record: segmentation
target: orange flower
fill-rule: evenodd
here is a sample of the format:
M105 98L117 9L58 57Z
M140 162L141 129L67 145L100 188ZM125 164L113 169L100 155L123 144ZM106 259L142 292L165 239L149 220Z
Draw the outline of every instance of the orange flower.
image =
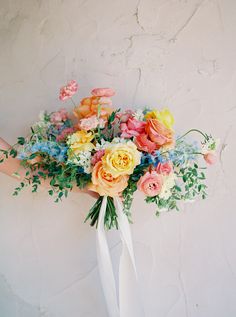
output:
M157 119L148 119L147 121L146 128L146 132L151 140L156 143L158 149L159 148L165 146L165 147L170 146L168 147L173 146L174 143L173 136L174 135L173 130L172 130L168 128Z
M93 191L97 192L99 195L104 196L108 196L112 197L117 196L127 187L128 183L128 175L122 175L117 177L113 177L110 173L105 170L101 161L100 161L96 163L97 164L93 167L92 178L92 183L88 188Z
M80 105L78 106L74 109L74 114L78 119L87 118L88 118L94 115L98 116L98 110L100 104L100 117L106 120L111 113L112 113L113 109L108 106L108 103L101 98L96 96L93 96L82 99Z

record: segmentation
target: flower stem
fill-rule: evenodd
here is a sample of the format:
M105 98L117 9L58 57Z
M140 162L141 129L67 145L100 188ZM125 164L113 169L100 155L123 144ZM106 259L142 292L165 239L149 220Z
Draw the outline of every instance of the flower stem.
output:
M176 142L180 140L190 133L193 132L197 132L201 134L204 138L205 140L207 137L208 136L201 131L197 129L192 129L187 132L182 136L177 139Z

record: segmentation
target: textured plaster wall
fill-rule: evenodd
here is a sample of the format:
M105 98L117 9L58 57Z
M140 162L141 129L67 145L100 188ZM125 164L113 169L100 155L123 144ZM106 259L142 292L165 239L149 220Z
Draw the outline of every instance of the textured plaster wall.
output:
M180 213L166 213L156 220L153 206L146 206L141 195L137 195L133 207L134 223L132 227L138 271L140 275L140 288L146 317L236 317L236 243L235 169L236 153L235 149L236 125L236 61L236 1L232 0L116 0L22 0L18 1L0 0L0 135L12 143L18 135L25 135L29 126L36 118L41 109L55 110L60 106L57 89L69 79L75 79L81 84L80 97L85 96L94 86L111 86L118 91L114 99L116 106L169 106L176 117L176 130L180 133L192 127L199 127L220 137L222 142L219 152L219 163L209 171L209 196L207 201L182 206ZM107 317L106 310L97 268L94 230L82 223L86 212L93 202L91 198L73 194L60 205L55 205L43 191L33 196L27 191L18 198L12 198L11 194L16 182L0 174L0 317ZM119 238L113 231L109 235L111 251L116 269L120 248ZM71 108L71 104L67 102L66 107Z

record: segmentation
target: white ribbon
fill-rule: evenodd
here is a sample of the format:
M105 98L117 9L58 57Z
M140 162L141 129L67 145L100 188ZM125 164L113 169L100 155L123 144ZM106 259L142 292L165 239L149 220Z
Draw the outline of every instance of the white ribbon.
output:
M134 254L132 240L129 223L127 218L123 211L122 204L119 198L114 198L114 203L116 208L118 224L122 243L122 252L120 260L119 273L119 302L117 297L116 285L113 271L111 258L104 227L104 220L107 203L107 197L104 196L99 216L97 231L97 254L99 270L103 289L108 311L110 317L144 317L138 294L137 279L137 275Z

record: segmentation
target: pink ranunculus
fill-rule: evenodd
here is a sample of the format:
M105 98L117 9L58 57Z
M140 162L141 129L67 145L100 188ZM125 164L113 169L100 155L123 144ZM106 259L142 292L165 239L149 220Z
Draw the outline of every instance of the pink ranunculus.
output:
M76 81L75 80L71 80L66 86L64 86L60 89L60 93L59 98L61 101L64 101L72 97L77 91L79 87Z
M91 93L93 96L102 97L113 97L111 96L115 95L115 91L111 88L96 88L92 90Z
M121 123L120 128L122 132L121 137L126 138L130 138L134 136L137 136L145 132L145 128L146 122L137 120L136 118L132 117L128 119L129 120L125 123Z
M158 174L156 171L152 171L150 172L146 172L139 180L137 184L138 189L143 192L146 196L151 197L158 195L160 193L163 183L162 175Z
M84 118L80 120L79 124L79 128L82 130L86 130L86 131L95 129L99 126L98 125L102 128L104 128L106 123L106 122L103 118L99 118L99 120L96 115L95 115L88 118Z
M173 167L171 162L166 162L164 163L159 163L156 168L157 173L164 175L168 175L173 171Z
M58 111L51 114L50 119L51 122L56 125L61 123L67 120L68 118L68 114L66 110L66 109L63 108Z
M205 154L204 153L204 157L203 155L205 161L210 165L212 165L216 163L217 159L217 158L214 152L209 152Z
M105 152L104 148L103 150L100 150L96 152L93 156L91 160L91 163L93 166L96 165L97 162L101 161L103 156L104 156Z
M150 140L149 140L147 135L145 134L139 134L135 139L135 143L137 146L139 150L146 152L151 153L157 149L156 144Z
M69 134L70 135L73 134L75 131L75 129L71 127L67 127L69 128L65 128L56 138L56 141L60 142L65 140Z

